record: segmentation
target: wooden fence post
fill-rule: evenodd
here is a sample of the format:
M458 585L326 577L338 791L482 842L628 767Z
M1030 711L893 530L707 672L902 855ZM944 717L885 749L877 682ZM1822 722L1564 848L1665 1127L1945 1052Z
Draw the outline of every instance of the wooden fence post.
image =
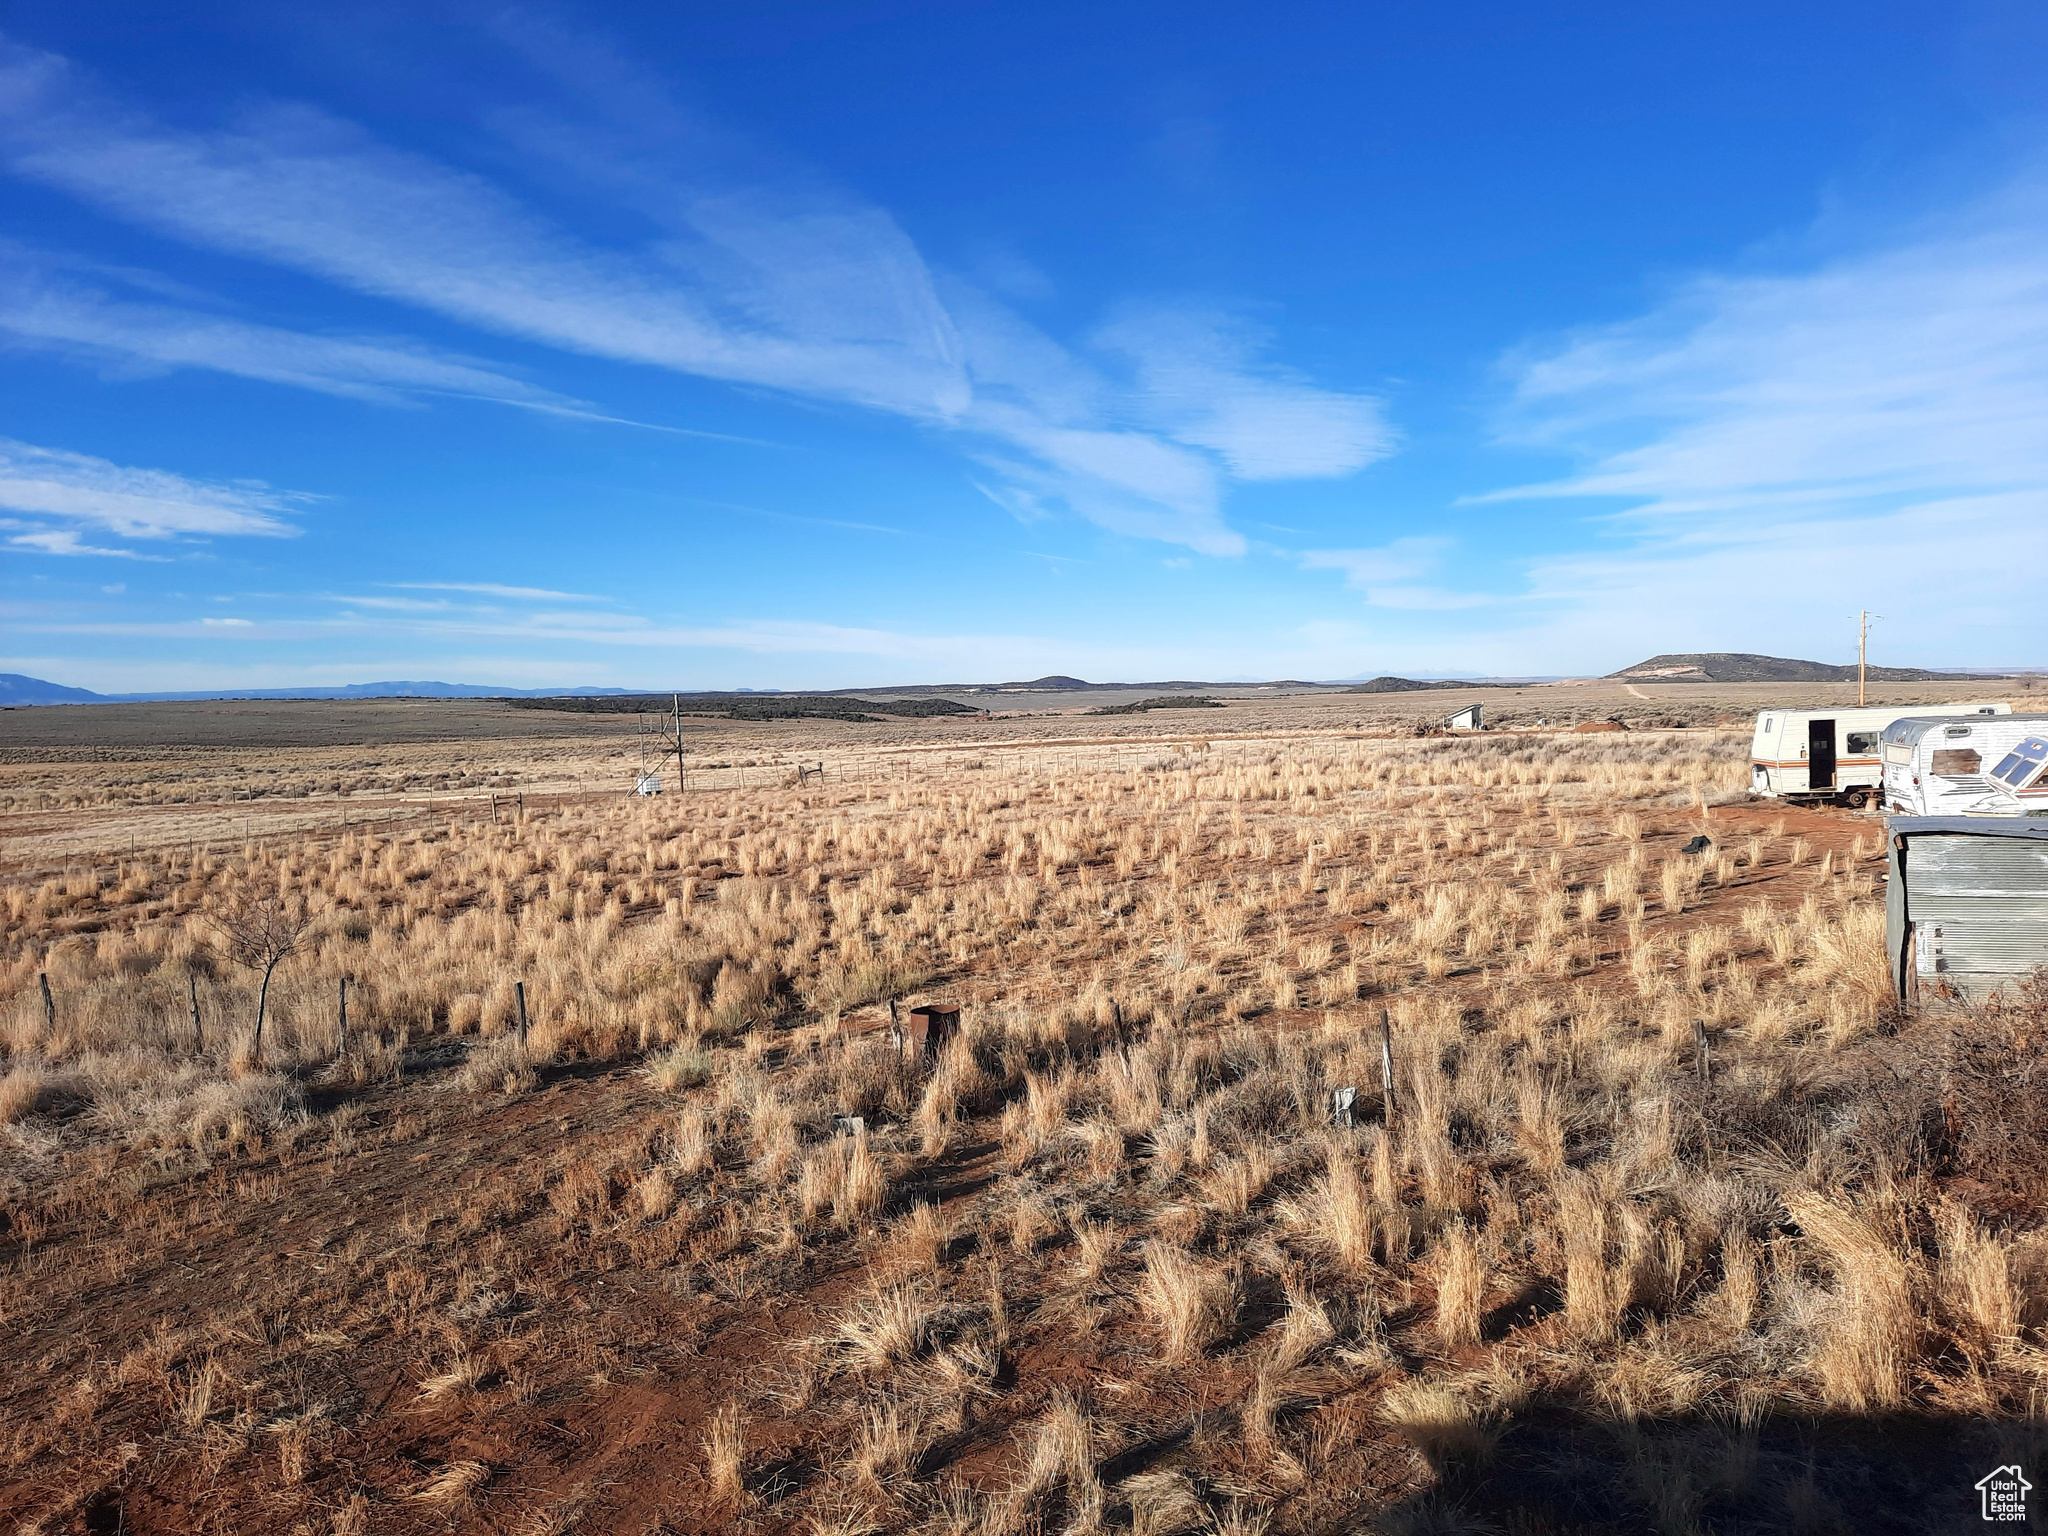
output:
M1381 1059L1386 1123L1391 1124L1395 1118L1397 1103L1395 1076L1391 1040L1391 1029L1389 1013L1383 1008L1380 1029Z
M1703 1084L1710 1082L1711 1066L1710 1042L1703 1019L1694 1019L1694 1040L1696 1059L1696 1072Z
M344 973L339 979L338 1014L338 1036L337 1057L345 1057L348 1044L348 1027L347 1004L348 978Z
M53 997L46 973L39 973L38 978L45 1010L47 1029L54 1031L55 1014Z
M196 991L196 971L188 970L188 990L191 1022L194 1035L194 1053L204 1050L203 1030Z
M528 1030L528 1015L523 981L517 981L515 985L515 996L517 1008L518 1028L518 1043L523 1050L527 1042Z

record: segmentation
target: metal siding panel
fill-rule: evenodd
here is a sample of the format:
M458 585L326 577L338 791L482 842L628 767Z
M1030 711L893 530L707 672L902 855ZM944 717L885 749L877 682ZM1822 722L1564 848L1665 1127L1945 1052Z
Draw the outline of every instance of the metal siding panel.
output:
M1982 972L2022 974L2048 963L2048 922L2024 923L1947 922L1922 924L1917 931L1920 940L1919 973L1949 976L1959 973Z
M1973 999L1983 999L2000 985L2048 963L2048 844L2030 829L2000 829L1980 834L1949 829L1920 831L1894 827L1907 846L1895 862L1902 876L1901 913L1915 925L1913 968L1922 978L1950 986Z
M2048 928L2029 935L2007 934L1985 936L1975 940L1950 936L1944 955L1946 966L1939 974L1946 975L1979 973L2023 976L2048 963Z
M1986 894L1944 892L1936 894L1918 891L1912 893L1911 906L1914 921L1922 924L1958 921L2027 923L2048 921L2048 891L2035 896L2016 896L2002 892Z
M1910 896L1988 892L2048 895L2048 844L2031 839L1951 834L1918 835L1912 839L1909 874Z
M1909 930L1906 900L1906 883L1903 869L1905 839L1895 837L1887 839L1888 878L1885 891L1887 955L1895 997L1902 1004L1906 1001L1909 960L1904 952Z

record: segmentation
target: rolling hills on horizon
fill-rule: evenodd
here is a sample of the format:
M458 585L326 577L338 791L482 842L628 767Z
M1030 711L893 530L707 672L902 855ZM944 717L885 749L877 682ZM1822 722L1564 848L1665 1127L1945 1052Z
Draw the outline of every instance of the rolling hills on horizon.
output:
M1320 681L1285 679L1262 682L1182 679L1134 682L1098 682L1061 674L1011 682L887 685L832 689L660 689L584 686L528 689L433 681L385 681L322 687L102 693L19 674L0 673L0 707L226 700L496 699L519 700L572 699L607 700L658 698L673 694L696 699L796 696L826 698L872 695L909 698L966 694L1013 695L1147 691L1182 693L1227 689L1281 689L1367 693L1412 692L1515 686L1576 680L1558 675L1411 678L1386 674ZM1666 653L1586 682L1669 683L1852 682L1856 667L1747 653ZM2036 666L1969 669L1933 669L1872 666L1866 675L1871 682L1995 681L2048 668Z
M195 701L239 699L468 698L603 696L625 694L633 690L584 686L567 689L520 690L480 685L433 682L389 681L327 687L272 689L233 689L103 694L18 674L0 673L0 706Z
M1846 682L1858 679L1858 667L1747 653L1679 653L1660 655L1607 675L1608 680L1641 683L1717 682ZM1864 674L1871 682L2002 680L2010 672L1870 666Z

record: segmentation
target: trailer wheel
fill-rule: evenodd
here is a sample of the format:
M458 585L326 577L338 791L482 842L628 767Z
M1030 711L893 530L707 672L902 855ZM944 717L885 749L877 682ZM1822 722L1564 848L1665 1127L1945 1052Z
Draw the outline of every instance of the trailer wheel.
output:
M1841 803L1852 810L1861 810L1867 805L1870 797L1867 790L1858 788L1849 792L1841 797Z

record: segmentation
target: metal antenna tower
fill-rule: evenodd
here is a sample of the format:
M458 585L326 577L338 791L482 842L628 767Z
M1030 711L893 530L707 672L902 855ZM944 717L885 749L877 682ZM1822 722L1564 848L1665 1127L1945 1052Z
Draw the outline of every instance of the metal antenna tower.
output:
M680 696L673 694L671 712L653 716L640 714L640 769L635 788L641 793L659 793L659 776L669 759L674 757L678 792L686 788L686 769L681 721ZM655 748L651 770L649 764L649 745Z

